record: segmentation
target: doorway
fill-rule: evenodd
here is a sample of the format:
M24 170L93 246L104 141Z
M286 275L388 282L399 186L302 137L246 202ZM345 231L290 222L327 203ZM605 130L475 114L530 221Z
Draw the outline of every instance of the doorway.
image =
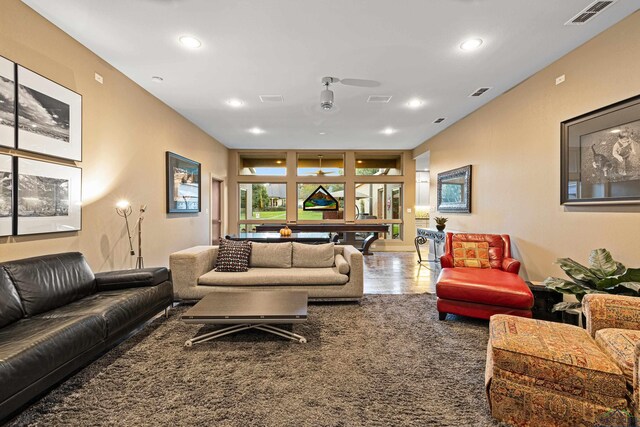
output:
M222 238L223 228L222 214L223 210L223 181L212 177L211 186L211 245L219 245Z

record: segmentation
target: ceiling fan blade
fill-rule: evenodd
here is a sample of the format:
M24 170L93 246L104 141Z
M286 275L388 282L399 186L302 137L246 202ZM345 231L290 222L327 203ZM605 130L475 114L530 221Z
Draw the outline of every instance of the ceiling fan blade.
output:
M340 82L345 85L355 86L360 87L377 87L381 85L381 83L377 81L373 80L361 79L352 79L348 78L346 79L341 79Z

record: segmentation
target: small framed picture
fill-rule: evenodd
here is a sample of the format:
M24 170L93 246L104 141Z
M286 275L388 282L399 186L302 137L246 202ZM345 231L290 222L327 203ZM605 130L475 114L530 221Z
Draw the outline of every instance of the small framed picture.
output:
M0 57L0 146L15 148L15 122L16 118L15 103L15 64L5 58Z
M18 114L18 132L17 145L19 149L71 160L82 161L82 96L22 66L18 66L18 101L17 106Z
M171 152L166 152L166 177L167 213L193 213L201 211L201 164Z
M632 98L562 122L561 127L561 204L609 204L640 203L640 95Z
M13 193L13 163L12 156L8 155L0 154L0 236L7 236L13 234Z
M14 170L18 178L16 193L17 203L17 227L16 234L21 235L68 232L81 230L81 183L82 173L80 168L41 161L14 157Z

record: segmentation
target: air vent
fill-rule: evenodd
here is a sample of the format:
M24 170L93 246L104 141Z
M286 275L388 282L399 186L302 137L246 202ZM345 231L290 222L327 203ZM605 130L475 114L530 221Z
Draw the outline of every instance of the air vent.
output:
M280 102L284 102L283 96L279 95L261 95L259 97L261 101L261 102L266 103Z
M564 24L565 25L581 25L585 23L593 18L598 14L617 1L618 0L596 0Z
M473 97L478 97L482 95L491 89L490 87L481 87L476 90L471 94L468 96Z
M367 102L370 103L388 103L392 97L393 96L373 95L368 97Z
M442 123L447 118L440 117L442 118L438 118L432 123L437 124Z

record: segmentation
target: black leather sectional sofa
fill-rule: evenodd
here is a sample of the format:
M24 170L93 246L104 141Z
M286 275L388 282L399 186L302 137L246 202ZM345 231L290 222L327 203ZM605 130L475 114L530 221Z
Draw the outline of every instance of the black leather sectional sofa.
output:
M63 253L8 262L0 264L0 422L5 421L20 408L77 370L93 360L143 323L171 304L173 299L173 289L167 268L117 271L93 274L81 253Z

